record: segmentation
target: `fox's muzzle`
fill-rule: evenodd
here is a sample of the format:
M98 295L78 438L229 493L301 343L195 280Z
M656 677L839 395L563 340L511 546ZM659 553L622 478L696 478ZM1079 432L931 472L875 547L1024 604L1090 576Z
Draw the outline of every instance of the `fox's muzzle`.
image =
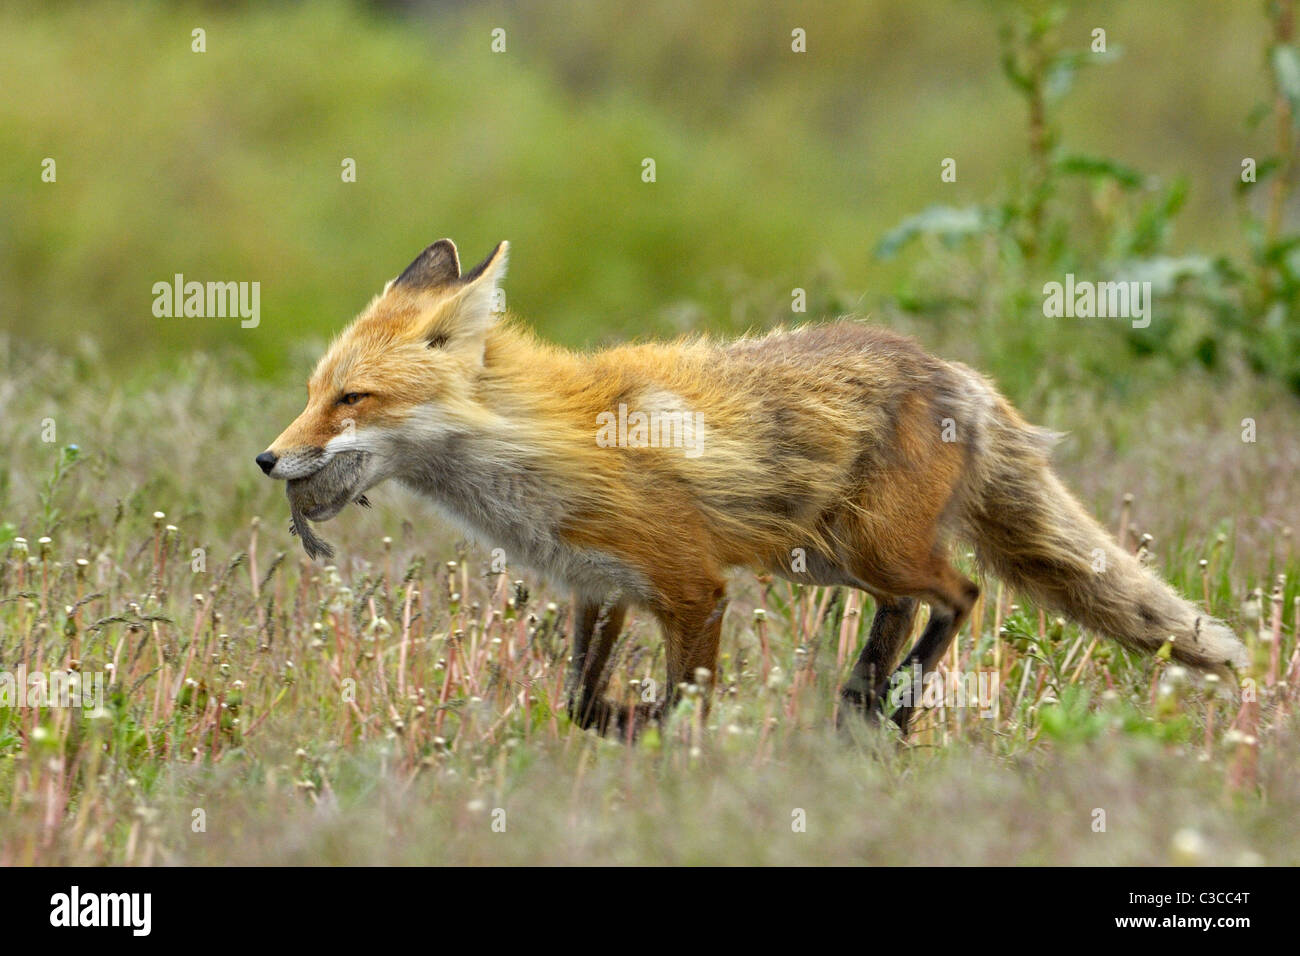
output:
M291 480L308 478L328 464L334 456L321 447L305 446L278 454L269 449L256 456L255 462L268 477L278 480Z

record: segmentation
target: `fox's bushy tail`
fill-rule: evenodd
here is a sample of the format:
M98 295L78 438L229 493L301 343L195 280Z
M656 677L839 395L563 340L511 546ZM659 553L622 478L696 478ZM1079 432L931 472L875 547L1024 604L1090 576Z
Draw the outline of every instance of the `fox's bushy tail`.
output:
M973 454L973 466L962 507L964 529L983 567L1043 605L1136 650L1152 654L1173 637L1172 656L1179 662L1232 679L1232 668L1246 666L1247 649L1227 626L1198 610L1124 548L1075 500L1049 466L1049 452L1056 436L1027 424L1009 403L990 388L982 398L981 435Z

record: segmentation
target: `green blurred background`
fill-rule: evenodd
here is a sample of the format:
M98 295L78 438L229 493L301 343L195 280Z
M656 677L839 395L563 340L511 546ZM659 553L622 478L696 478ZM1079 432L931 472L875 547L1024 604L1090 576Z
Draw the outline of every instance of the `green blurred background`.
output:
M998 26L1015 3L959 2L669 0L655 5L615 0L599 3L21 4L0 12L0 328L129 370L156 370L177 353L216 348L247 354L261 374L301 372L308 355L432 239L450 235L474 262L502 237L513 243L509 305L547 335L574 346L700 328L734 331L790 318L790 289L807 288L812 310L873 312L911 282L927 250L913 245L889 261L872 254L882 235L907 216L936 202L959 206L1014 188L1026 164L1025 109L999 68ZM1104 27L1115 61L1081 74L1059 113L1062 139L1168 182L1184 175L1190 188L1169 249L1237 255L1244 240L1224 223L1244 157L1268 152L1269 133L1245 121L1268 93L1264 59L1269 30L1259 3L1095 3L1068 9L1059 30L1067 45L1086 48L1092 28ZM247 331L232 319L158 319L152 315L152 284L179 272L194 280L261 281L261 326ZM1096 328L1058 329L1057 352L1096 347ZM942 158L958 159L957 183L939 181ZM41 182L41 161L57 160L57 183ZM795 27L807 30L807 53L790 51ZM206 53L190 52L194 28L206 30ZM506 53L491 52L493 28L505 29ZM657 161L657 182L641 181L645 157ZM357 182L340 178L345 156L356 160Z

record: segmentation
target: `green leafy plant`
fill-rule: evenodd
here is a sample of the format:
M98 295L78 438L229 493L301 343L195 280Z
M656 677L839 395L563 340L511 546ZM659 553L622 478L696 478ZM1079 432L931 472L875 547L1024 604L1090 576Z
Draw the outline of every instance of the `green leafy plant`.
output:
M916 281L908 280L895 297L903 310L931 317L980 306L984 312L1035 325L1044 352L1053 351L1053 336L1041 327L1041 287L1069 272L1085 272L1090 276L1151 283L1151 293L1160 303L1160 320L1140 329L1115 324L1098 337L1092 369L1106 375L1108 353L1117 334L1137 358L1161 359L1175 368L1192 363L1216 370L1231 360L1300 392L1300 233L1285 223L1285 213L1295 185L1295 131L1300 119L1300 52L1294 42L1294 0L1271 0L1265 5L1270 28L1264 60L1271 97L1251 114L1252 124L1271 116L1275 138L1272 155L1243 162L1242 182L1238 184L1239 222L1250 254L1243 263L1224 255L1173 252L1171 244L1175 221L1187 203L1190 187L1186 178L1163 184L1119 160L1066 148L1057 121L1057 109L1083 69L1118 59L1120 49L1084 50L1063 48L1059 39L1065 4L1021 0L998 5L1003 21L1000 31L1002 72L1025 106L1026 158L1019 184L972 207L936 205L908 218L884 235L875 250L879 258L892 258L912 242L931 240L947 253L966 253L966 269L949 270L950 275L978 274L987 264L991 248L996 269L979 301L941 287L918 293Z

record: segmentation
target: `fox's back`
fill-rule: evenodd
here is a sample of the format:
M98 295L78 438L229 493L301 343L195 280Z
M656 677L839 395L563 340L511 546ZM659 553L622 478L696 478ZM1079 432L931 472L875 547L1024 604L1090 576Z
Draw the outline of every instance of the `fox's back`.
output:
M875 475L937 442L950 405L943 397L963 387L959 368L929 356L911 340L858 322L842 321L721 343L705 339L621 347L593 355L590 368L600 381L603 407L615 413L621 404L631 413L676 410L698 417L698 454L662 447L621 447L617 477L637 500L670 498L673 507L693 509L740 552L750 553L812 539L822 516L856 492Z

